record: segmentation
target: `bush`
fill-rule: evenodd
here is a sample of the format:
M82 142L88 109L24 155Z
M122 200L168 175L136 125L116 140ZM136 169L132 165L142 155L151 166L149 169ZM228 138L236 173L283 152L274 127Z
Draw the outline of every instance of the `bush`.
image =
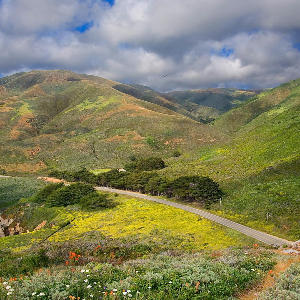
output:
M63 206L72 205L78 203L81 198L89 194L90 193L94 192L94 188L91 184L79 183L75 183L68 186L65 186L53 192L47 199L47 205L51 207L56 206Z
M139 159L138 160L132 163L125 165L125 169L131 171L129 170L148 171L157 170L165 168L165 163L161 158L157 157L151 157L147 158Z
M62 183L51 183L49 184L40 190L37 194L32 197L32 200L33 202L42 203L46 202L47 198L55 191L63 187L65 185Z
M98 210L106 208L111 208L116 206L116 203L111 199L110 199L108 194L102 193L92 192L94 193L90 193L85 196L81 198L79 203L81 207L81 209L86 210Z
M183 176L176 179L170 183L169 187L172 192L172 196L176 197L183 200L191 201L195 201L202 202L208 205L220 198L222 196L222 192L219 187L218 183L214 182L211 178L207 177L199 176Z

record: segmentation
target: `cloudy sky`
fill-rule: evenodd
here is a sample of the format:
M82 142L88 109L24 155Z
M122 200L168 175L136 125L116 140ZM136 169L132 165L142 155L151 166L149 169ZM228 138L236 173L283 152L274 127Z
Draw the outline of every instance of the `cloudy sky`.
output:
M68 69L79 73L92 74L124 83L140 83L161 91L216 87L259 88L269 88L290 80L300 77L300 0L134 0L0 0L0 76L6 76L17 72L38 69Z

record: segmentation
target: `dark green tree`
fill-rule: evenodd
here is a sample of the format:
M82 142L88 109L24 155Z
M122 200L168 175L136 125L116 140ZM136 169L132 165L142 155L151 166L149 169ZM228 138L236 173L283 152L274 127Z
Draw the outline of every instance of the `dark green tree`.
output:
M50 194L46 201L47 205L51 207L56 206L63 206L72 205L78 203L80 199L90 193L95 192L93 187L91 184L79 183L73 183L75 184L71 184L68 186L64 186Z

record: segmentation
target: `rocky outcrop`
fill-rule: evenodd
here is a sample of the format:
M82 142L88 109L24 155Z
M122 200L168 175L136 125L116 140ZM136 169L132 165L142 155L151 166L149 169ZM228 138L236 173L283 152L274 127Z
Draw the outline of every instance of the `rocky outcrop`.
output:
M3 237L11 234L10 233L9 227L13 222L14 220L9 218L5 218L0 215L0 237Z

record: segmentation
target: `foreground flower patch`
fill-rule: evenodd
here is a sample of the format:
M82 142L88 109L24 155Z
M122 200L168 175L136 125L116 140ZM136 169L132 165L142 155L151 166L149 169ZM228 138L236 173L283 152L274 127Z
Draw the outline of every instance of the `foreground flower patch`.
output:
M201 254L197 253L189 254L169 252L143 259L131 260L119 266L114 266L107 263L90 263L85 266L67 266L50 269L41 269L31 276L21 276L17 278L2 280L0 287L0 298L4 300L17 299L51 299L55 300L66 299L147 299L157 300L162 299L227 299L250 284L260 279L274 264L269 253L262 251L254 251L245 252L241 250L232 250L225 253L213 253Z

